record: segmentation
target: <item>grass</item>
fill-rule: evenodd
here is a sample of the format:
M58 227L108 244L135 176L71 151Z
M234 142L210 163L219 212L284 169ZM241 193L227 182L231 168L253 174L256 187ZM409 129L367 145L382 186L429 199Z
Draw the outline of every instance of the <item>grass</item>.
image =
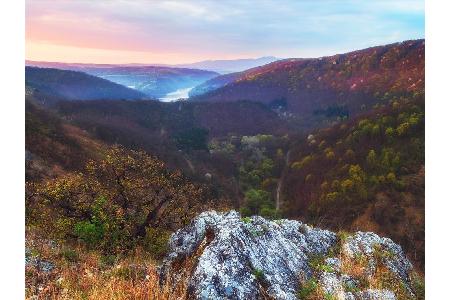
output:
M247 224L251 223L252 221L251 217L244 217L240 219L242 220L241 221Z
M157 262L145 251L139 248L125 257L115 256L106 256L94 251L90 251L78 245L72 245L54 246L50 245L44 240L27 233L27 247L36 257L53 263L56 267L50 272L45 272L33 266L27 266L25 271L26 277L26 299L96 299L100 300L115 299L119 300L126 299L153 299L157 300L176 299L185 299L187 291L186 280L178 282L173 282L169 279L160 284L159 276L157 272ZM186 276L193 262L188 261L181 265L179 269L188 270L181 276Z
M315 294L317 294L319 287L318 283L317 282L314 278L312 278L310 279L304 283L298 293L298 297L303 300L313 299L315 298L310 298Z
M59 265L56 272L49 274L43 274L36 270L27 269L26 288L26 295L28 300L37 295L39 299L97 299L101 300L112 299L172 299L185 298L187 288L184 283L178 284L173 284L169 281L161 285L159 283L159 278L155 262L145 263L141 263L140 267L136 269L136 263L132 261L138 258L123 260L106 270L100 269L98 264L99 258L95 253L83 254L78 264L70 266Z
M257 281L261 281L264 280L264 272L261 270L256 268L256 269L253 270L252 273L255 277Z
M63 259L69 263L74 263L78 261L79 257L78 253L74 249L64 248L63 248L60 253L60 255Z

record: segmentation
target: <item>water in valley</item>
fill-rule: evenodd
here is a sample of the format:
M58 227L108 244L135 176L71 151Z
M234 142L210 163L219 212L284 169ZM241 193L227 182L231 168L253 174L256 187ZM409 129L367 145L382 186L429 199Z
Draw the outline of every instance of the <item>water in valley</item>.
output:
M165 102L170 102L175 101L179 99L184 99L189 98L189 93L193 88L194 87L191 87L187 88L179 89L173 92L167 94L163 97L159 99L160 101Z

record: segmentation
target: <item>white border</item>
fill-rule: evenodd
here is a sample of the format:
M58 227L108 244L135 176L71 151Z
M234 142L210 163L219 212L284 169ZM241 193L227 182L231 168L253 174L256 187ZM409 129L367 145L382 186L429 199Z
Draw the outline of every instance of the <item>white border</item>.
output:
M450 178L449 174L450 160L449 142L450 98L450 76L449 17L448 13L450 5L447 1L436 1L426 0L426 114L426 239L426 273L426 299L443 299L448 298L448 275L450 264L448 257L449 241L448 235L450 215L450 197L449 186Z
M1 44L0 48L2 61L0 71L0 89L1 109L0 126L1 130L0 195L1 212L0 217L0 231L1 245L0 264L1 268L0 273L0 299L25 299L24 268L24 178L24 138L25 134L24 113L24 65L25 43L25 1L2 1L0 9L1 34Z
M0 222L1 251L0 258L0 280L1 286L0 299L24 299L24 136L24 40L25 8L24 1L10 1L1 2L1 54L2 62L0 72L1 111L0 124L1 131L0 196L1 209ZM450 270L450 261L448 257L449 242L448 233L450 214L450 149L448 140L449 136L450 106L450 86L449 3L445 1L427 0L426 5L426 209L426 285L427 299L443 299L448 296L448 274Z

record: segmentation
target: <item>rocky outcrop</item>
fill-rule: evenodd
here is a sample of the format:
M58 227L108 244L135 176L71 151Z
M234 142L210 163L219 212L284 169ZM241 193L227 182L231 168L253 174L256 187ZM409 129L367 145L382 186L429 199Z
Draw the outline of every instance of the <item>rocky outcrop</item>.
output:
M258 216L243 218L235 211L224 213L212 211L200 214L189 226L174 233L169 241L170 251L160 270L162 281L170 276L177 281L176 274L180 274L179 266L181 261L192 260L192 268L187 278L182 279L188 281L187 298L200 299L292 299L305 298L314 294L318 297L334 299L395 299L399 289L389 290L386 286L405 287L400 292L410 298L414 298L414 290L410 282L411 265L403 253L401 247L388 238L382 238L373 233L358 232L346 238L329 231L315 228L294 220L280 220L270 221ZM380 281L386 278L392 281L388 285Z

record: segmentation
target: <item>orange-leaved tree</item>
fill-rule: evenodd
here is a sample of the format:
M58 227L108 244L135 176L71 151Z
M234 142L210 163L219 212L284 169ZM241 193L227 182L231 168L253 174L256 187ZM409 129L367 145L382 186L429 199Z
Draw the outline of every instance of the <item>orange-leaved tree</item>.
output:
M144 238L149 228L159 228L165 230L172 230L186 224L194 215L208 206L209 196L207 189L199 185L191 183L178 171L169 171L162 162L141 151L131 151L115 146L108 151L102 160L88 162L84 173L71 173L43 183L31 184L27 185L27 221L32 225L37 225L49 234L59 238L79 238L89 246L110 251L120 250L131 247Z

